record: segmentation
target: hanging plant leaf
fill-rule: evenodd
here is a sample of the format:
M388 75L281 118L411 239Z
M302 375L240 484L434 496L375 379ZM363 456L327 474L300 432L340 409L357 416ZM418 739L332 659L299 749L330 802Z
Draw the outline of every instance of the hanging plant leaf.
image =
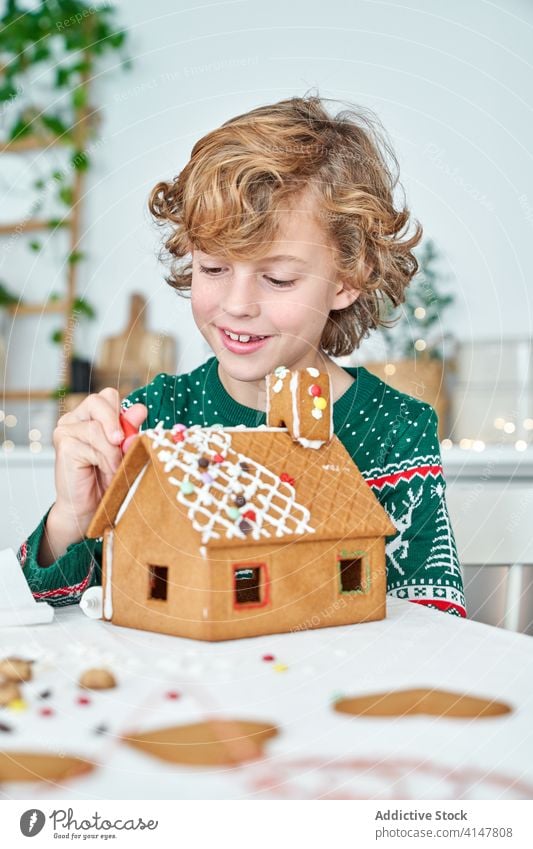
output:
M23 303L22 299L10 292L3 283L0 282L0 307L3 307L16 304Z
M33 252L37 252L41 250L42 246L41 242L37 241L39 240L29 241L29 247Z
M73 313L81 314L82 315L89 319L93 319L96 317L96 313L93 307L84 299L80 297L75 299L73 306Z
M72 206L73 200L73 192L71 187L67 186L63 186L58 193L59 199L68 207Z
M67 262L71 265L73 265L85 258L85 253L80 251L74 251L69 254Z
M85 151L81 150L77 150L71 157L71 163L74 168L79 172L83 172L87 171L89 166L90 160L88 155Z
M70 136L70 130L63 121L63 120L56 115L52 115L44 113L40 117L42 124L50 131L57 136L62 138Z
M12 128L10 132L8 137L8 141L13 141L18 140L25 137L31 133L31 123L23 118L19 118L15 123Z
M60 88L64 87L68 85L70 81L70 76L73 70L65 66L56 68L55 87Z
M63 342L64 334L63 330L57 330L52 333L50 338L53 344L60 344Z
M87 92L87 86L81 85L74 89L72 96L72 104L75 109L83 109L87 104L88 95Z

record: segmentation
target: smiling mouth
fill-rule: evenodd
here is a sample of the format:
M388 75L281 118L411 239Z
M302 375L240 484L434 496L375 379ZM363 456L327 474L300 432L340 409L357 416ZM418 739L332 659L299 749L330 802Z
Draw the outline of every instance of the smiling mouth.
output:
M229 331L225 329L221 329L225 336L234 341L245 343L259 341L269 337L264 336L244 334L237 334Z

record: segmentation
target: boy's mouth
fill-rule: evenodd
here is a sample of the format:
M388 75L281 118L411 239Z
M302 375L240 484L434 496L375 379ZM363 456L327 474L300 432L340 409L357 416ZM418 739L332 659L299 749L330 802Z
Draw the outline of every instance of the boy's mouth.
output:
M225 328L218 328L222 340L225 347L234 353L250 353L261 347L271 337L244 333L236 333Z
M243 343L247 343L251 341L258 341L267 337L262 336L247 334L240 334L234 333L226 329L223 330L224 334L234 341L238 341Z

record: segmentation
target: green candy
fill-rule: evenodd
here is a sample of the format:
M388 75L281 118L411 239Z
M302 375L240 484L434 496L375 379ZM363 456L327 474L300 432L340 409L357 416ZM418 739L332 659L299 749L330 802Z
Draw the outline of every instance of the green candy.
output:
M186 495L191 494L195 491L195 488L193 484L189 481L183 481L180 486L181 492Z
M227 513L228 517L232 519L236 519L240 517L240 511L238 508L234 507L231 507L227 508Z

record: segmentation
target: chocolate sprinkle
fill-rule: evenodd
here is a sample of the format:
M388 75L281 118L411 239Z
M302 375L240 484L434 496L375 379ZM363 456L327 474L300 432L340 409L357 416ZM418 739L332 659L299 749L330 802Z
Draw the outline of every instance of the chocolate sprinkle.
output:
M237 495L235 499L235 503L237 507L241 507L245 505L246 504L246 500L244 496L240 494L238 495Z
M238 524L240 529L244 534L248 534L252 531L252 527L249 522L244 519Z
M205 457L200 457L198 461L198 463L199 467L203 468L207 468L209 465L209 460Z
M239 464L241 469L245 472L249 472L250 470L249 464L243 461L242 460Z
M45 690L39 694L39 698L42 699L48 699L52 695L52 691L50 690Z
M12 727L2 722L0 722L0 732L4 732L9 733L13 731Z
M95 728L94 733L99 734L105 734L109 733L109 728L105 725L100 725Z

